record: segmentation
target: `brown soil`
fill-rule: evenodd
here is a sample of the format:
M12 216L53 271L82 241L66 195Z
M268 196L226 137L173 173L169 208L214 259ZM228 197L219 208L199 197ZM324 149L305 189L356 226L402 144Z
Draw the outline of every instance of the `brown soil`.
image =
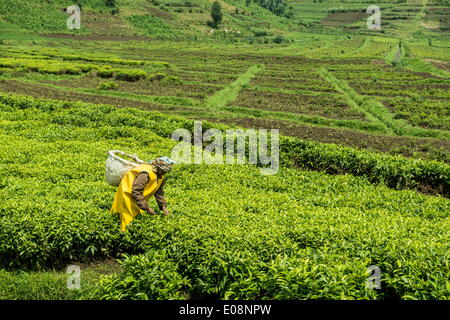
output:
M387 97L402 96L410 96L412 92L420 94L422 97L439 98L446 98L446 94L450 91L450 85L444 84L401 84L385 82L377 82L357 81L350 81L349 85L355 89L359 94L368 95L383 96Z
M310 126L286 121L270 119L246 118L225 119L213 118L204 118L204 120L228 124L237 125L246 128L252 128L257 129L261 128L268 129L279 129L282 135L295 137L305 140L327 143L334 143L359 149L364 149L392 154L399 154L408 157L430 158L430 152L434 152L436 149L445 154L445 162L450 163L450 141L422 138L417 138L401 137L372 134L350 130L331 128Z
M295 94L257 90L244 89L239 94L236 101L231 104L243 107L265 110L322 116L334 119L347 119L367 121L364 115L350 108L341 96L319 96Z
M337 92L331 84L320 79L299 79L285 78L263 77L256 77L251 80L250 84L254 85L284 89L289 90L298 90L302 89L305 90L309 90L317 92Z
M74 79L58 81L57 82L47 81L47 82L62 86L76 88L85 88L89 89L94 88L98 88L101 82L114 80L119 86L118 91L138 94L164 96L187 97L202 100L223 88L220 86L214 86L206 84L170 84L155 80L146 79L134 82L121 81L113 79L103 79L91 74L85 77Z
M78 265L82 271L89 271L94 272L100 275L108 275L120 273L122 270L121 265L114 259L109 259L92 261L88 262L71 262L71 264L76 265Z
M159 18L161 18L169 20L173 19L173 15L170 13L159 9L154 7L149 7L148 10L155 16Z
M435 67L442 69L443 69L450 72L450 61L439 60L431 59L423 59L425 60L432 63Z
M184 81L188 81L197 82L203 84L220 84L225 85L230 83L236 80L238 76L237 74L219 74L207 72L194 72L186 71L182 72L176 71L165 71L164 73L172 75L177 76Z
M322 25L333 26L340 26L354 22L355 22L367 16L368 15L364 12L346 12L342 13L335 13L331 14L322 20L321 23Z
M203 112L203 109L197 109L178 107L166 107L156 104L117 97L106 96L85 94L55 89L40 85L20 82L15 80L8 80L6 81L0 81L0 90L4 92L30 95L36 98L49 99L53 99L65 101L77 101L89 103L111 105L119 107L137 107L149 110L167 111L167 112L175 110L184 111L194 111Z
M127 36L134 37L133 29L122 18L117 15L112 15L109 13L84 12L82 15L82 24L92 31L93 35L108 36Z

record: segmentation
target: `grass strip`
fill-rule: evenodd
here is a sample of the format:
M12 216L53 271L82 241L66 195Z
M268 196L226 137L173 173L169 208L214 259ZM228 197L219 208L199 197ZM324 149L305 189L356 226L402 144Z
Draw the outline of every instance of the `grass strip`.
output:
M393 133L399 136L426 137L430 137L442 139L450 139L450 134L447 132L439 130L429 130L412 126L403 120L395 119L395 115L386 108L378 101L373 99L372 97L360 95L344 81L336 78L329 71L321 67L320 72L327 80L332 82L336 87L336 89L344 94L367 113L370 114L370 120L375 119L379 123L384 125L389 133Z
M242 74L233 82L207 99L206 104L207 108L214 108L218 109L223 108L230 103L235 101L241 89L246 85L248 85L251 79L256 76L256 74L264 69L264 65L258 64L250 67L246 72Z

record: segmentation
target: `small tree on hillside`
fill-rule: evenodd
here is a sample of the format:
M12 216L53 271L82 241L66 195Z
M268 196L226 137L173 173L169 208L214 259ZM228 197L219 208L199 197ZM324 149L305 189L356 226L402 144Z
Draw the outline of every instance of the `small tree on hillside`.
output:
M115 0L105 0L105 2L106 6L111 7L115 7Z
M212 22L212 26L215 28L217 28L220 23L221 23L223 16L220 3L217 1L215 1L212 6L211 12Z

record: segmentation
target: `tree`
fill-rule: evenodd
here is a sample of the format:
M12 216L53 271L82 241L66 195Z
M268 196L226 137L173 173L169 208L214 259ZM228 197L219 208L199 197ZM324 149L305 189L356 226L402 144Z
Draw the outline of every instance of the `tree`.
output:
M217 1L215 1L212 6L211 13L212 20L212 24L216 29L221 22L223 17L223 16L220 3Z

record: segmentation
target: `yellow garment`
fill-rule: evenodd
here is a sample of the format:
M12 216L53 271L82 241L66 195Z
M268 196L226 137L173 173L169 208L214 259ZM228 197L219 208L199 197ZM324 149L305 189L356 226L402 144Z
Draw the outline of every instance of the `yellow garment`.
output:
M163 177L158 180L156 175L153 171L151 165L144 164L128 171L123 177L118 187L110 213L114 214L118 213L121 223L121 231L126 231L126 227L142 210L137 205L132 196L132 188L135 177L142 172L148 172L150 180L143 191L144 197L147 201L160 187L164 179Z

